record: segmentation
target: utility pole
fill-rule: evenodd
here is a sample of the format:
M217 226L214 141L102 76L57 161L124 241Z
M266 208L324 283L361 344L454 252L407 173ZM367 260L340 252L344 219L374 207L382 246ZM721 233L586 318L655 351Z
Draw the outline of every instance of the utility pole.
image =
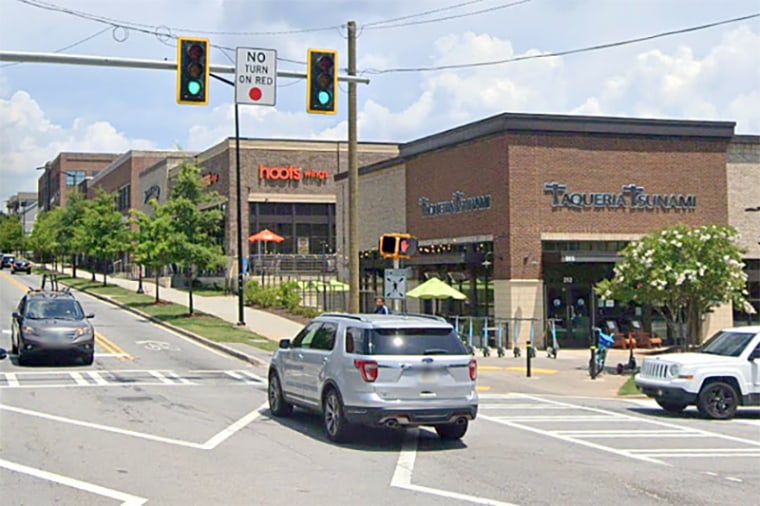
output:
M353 80L348 82L348 163L349 205L348 212L349 216L348 243L349 271L350 298L349 305L349 312L358 313L360 309L359 262L358 231L358 204L359 184L357 146L357 113L356 84ZM350 20L347 24L348 42L348 72L349 78L356 75L356 23Z

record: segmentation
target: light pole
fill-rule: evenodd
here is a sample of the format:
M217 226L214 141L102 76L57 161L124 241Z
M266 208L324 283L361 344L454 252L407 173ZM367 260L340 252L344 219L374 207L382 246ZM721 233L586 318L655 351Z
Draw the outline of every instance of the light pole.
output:
M138 287L136 293L139 294L144 294L143 283L143 268L142 264L138 264Z

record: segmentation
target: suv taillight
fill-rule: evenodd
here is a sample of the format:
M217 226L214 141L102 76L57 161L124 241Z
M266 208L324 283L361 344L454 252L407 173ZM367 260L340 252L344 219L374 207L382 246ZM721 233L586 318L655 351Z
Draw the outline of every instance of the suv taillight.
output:
M471 380L474 381L477 379L477 362L475 359L471 359L469 363L469 375Z
M355 367L361 371L362 379L366 382L373 382L377 379L378 373L378 366L377 362L373 361L355 359L354 362Z

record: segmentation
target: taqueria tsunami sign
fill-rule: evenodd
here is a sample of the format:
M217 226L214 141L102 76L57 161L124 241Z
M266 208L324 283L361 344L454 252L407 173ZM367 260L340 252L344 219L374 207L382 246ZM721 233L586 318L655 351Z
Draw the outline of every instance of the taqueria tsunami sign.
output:
M619 193L596 192L570 192L566 184L553 182L544 184L544 192L552 197L552 207L562 207L580 210L595 209L680 210L692 210L696 208L697 200L695 195L687 194L651 194L646 192L643 186L639 186L635 184L624 185Z

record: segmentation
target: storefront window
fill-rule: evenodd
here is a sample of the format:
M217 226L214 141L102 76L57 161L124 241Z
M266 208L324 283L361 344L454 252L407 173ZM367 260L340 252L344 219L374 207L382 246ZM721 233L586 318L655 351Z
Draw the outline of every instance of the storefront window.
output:
M250 234L254 234L266 228L283 237L284 241L280 243L267 245L262 252L292 255L320 255L324 253L329 254L335 251L335 204L283 203L251 203L250 208ZM250 249L250 254L259 254L259 246L252 245Z

